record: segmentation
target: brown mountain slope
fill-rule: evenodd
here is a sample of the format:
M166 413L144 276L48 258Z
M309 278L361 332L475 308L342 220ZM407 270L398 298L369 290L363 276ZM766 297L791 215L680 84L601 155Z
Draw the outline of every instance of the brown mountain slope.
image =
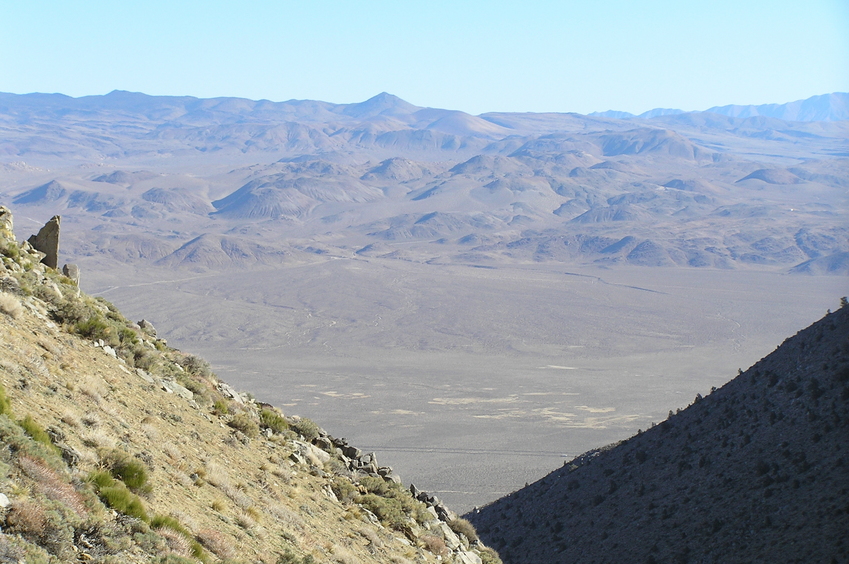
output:
M125 563L254 562L286 564L455 562L463 564L497 563L499 557L479 543L471 526L433 498L419 492L416 500L389 467L379 466L374 454L365 454L328 434L306 418L288 417L219 381L203 360L168 347L148 323L131 324L108 302L83 295L72 281L38 262L44 255L12 237L11 213L0 205L0 562L76 562Z
M581 455L546 477L467 516L508 563L601 562L846 562L849 558L849 400L849 307L844 306L787 340L779 348L726 385L655 426L623 442Z

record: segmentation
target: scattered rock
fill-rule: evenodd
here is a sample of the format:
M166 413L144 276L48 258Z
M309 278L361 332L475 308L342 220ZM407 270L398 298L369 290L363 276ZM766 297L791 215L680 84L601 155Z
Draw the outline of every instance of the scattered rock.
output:
M481 557L477 554L473 552L462 551L458 551L455 556L455 562L458 564L483 564Z
M152 323L142 318L138 323L139 328L146 333L152 337L156 337L157 333L155 328Z
M220 392L229 398L235 401L240 404L244 404L244 401L240 394L233 388L229 385L221 381L218 386Z
M80 270L77 264L65 264L62 269L63 274L74 282L78 287L80 280Z
M162 380L162 386L163 390L174 394L189 400L193 399L193 393L189 390L176 382L172 380Z

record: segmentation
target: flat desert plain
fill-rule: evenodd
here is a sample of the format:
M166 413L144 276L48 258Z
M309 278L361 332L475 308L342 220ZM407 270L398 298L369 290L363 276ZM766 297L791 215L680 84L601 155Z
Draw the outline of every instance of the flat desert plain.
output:
M146 267L141 273L129 266L85 273L83 289L111 300L133 319L148 318L171 345L206 358L221 378L290 413L313 418L334 436L343 436L363 450L376 452L381 465L390 465L406 482L435 493L459 513L473 509L539 478L578 454L625 438L691 403L697 393L709 393L773 350L783 340L839 305L839 297L849 293L847 279L839 276L800 276L765 271L622 267L614 269L533 263L493 266L440 265L355 256L245 272L198 274Z

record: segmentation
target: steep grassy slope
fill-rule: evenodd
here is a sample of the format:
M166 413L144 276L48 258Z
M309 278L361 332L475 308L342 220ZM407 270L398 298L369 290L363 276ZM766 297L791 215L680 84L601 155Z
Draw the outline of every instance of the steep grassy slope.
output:
M72 281L38 262L43 255L12 238L11 214L0 206L0 473L0 560L35 562L160 562L393 563L451 561L465 563L498 562L497 555L479 544L470 525L424 493L415 499L388 467L377 466L376 458L331 437L310 420L286 416L219 381L203 360L168 347L148 323L131 324L108 302L83 295Z
M658 424L624 442L581 455L546 477L468 516L486 541L492 543L508 563L585 562L845 562L849 557L849 386L849 308L843 298L842 307L786 341L779 348L721 388Z

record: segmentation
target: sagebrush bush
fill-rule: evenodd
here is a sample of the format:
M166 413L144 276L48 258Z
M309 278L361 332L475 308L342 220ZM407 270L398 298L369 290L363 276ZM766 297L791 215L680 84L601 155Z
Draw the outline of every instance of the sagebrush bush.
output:
M331 483L331 488L339 501L345 503L353 501L353 500L357 494L357 489L351 481L344 477L336 476Z
M59 303L52 312L52 317L60 323L72 325L88 319L94 315L95 311L82 300L72 300L66 299Z
M399 500L395 498L387 498L374 494L369 493L364 495L356 496L355 501L376 515L378 519L388 527L398 530L402 530L407 525L409 517L405 513Z
M237 413L227 424L231 427L240 431L249 438L254 438L258 436L260 431L258 424L248 415L245 413Z
M367 491L367 492L382 496L387 494L390 489L390 485L382 478L371 476L365 476L359 480L359 484L363 486Z
M499 554L493 548L485 547L480 550L480 556L483 564L502 564Z
M96 314L86 319L78 322L74 325L74 331L83 337L93 340L102 340L107 344L114 347L120 343L115 330L102 316Z
M313 421L307 418L301 418L292 424L291 428L301 435L308 441L312 441L320 436L320 427Z
M178 358L177 361L184 370L190 374L203 378L209 378L214 376L214 375L208 362L202 358L191 354L185 354Z
M359 484L369 492L363 496L357 496L354 500L374 513L393 528L404 528L408 517L420 522L424 522L430 519L431 515L427 512L425 505L412 497L408 490L393 482L388 482L381 478L370 476L365 476L359 480Z
M281 433L287 430L289 426L285 418L281 415L272 409L265 408L261 410L259 416L260 422L260 426L264 428L270 429L276 433Z
M448 522L448 525L455 533L462 534L471 542L478 542L478 535L473 525L467 519L457 517Z

